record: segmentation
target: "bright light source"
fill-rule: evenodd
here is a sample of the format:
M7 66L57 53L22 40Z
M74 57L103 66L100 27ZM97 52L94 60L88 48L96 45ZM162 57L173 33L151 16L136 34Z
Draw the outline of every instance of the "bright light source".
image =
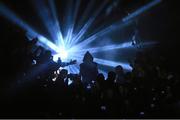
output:
M135 48L132 45L132 41L121 44L113 44L105 46L99 46L98 44L94 46L89 45L96 40L118 29L119 30L129 25L129 23L134 21L140 15L154 6L161 2L163 0L154 0L146 5L138 9L122 19L117 22L110 25L104 28L99 30L93 34L85 36L98 15L100 14L107 4L107 0L103 2L90 18L86 22L86 17L91 10L91 8L94 4L93 0L88 4L86 9L82 16L83 16L78 24L77 28L81 30L74 32L74 29L76 21L75 21L77 16L78 10L80 4L80 0L76 3L74 7L69 7L75 9L67 11L68 18L64 20L68 22L64 25L67 26L66 31L60 31L64 29L63 28L58 20L58 15L56 12L55 4L53 0L49 0L49 7L42 1L36 1L35 5L38 11L37 11L41 19L48 31L51 37L52 41L51 41L36 31L29 25L15 14L14 12L9 9L4 5L0 2L0 14L11 21L16 24L27 32L27 36L31 39L37 36L39 40L38 45L50 50L54 53L53 58L55 62L60 58L64 62L71 60L70 57L80 62L83 58L84 54L88 51L92 53L96 53L96 58L94 58L94 61L101 65L107 66L114 67L121 64L123 68L131 71L132 67L127 63L112 60L108 60L101 57L98 53L111 50L115 50L123 48ZM79 73L79 67L74 65L66 67L69 73ZM142 42L140 46L147 46L151 45L156 44L151 42L146 43ZM100 72L107 76L107 72L100 68ZM62 32L68 34L65 36L63 36ZM166 92L162 91L162 95ZM99 42L106 42L105 40ZM112 57L116 57L113 54ZM145 112L140 112L143 114Z
M57 55L56 53L53 57L53 60L56 61L57 61L59 57L62 61L69 59L68 58L68 53L65 49L61 49Z
M65 59L67 59L68 55L68 52L66 50L62 49L60 52L60 56L62 60Z

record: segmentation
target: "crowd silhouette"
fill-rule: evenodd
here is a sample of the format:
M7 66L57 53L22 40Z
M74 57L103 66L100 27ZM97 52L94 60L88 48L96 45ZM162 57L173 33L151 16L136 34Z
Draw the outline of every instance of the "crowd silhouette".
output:
M31 41L25 42L24 47L19 48L19 49L14 56L20 56L17 61L21 63L21 66L16 76L16 80L9 85L8 96L5 103L2 103L2 106L9 108L3 112L2 111L1 117L33 118L146 118L179 117L179 97L178 93L180 81L179 80L178 75L165 68L163 62L163 58L151 56L151 52L138 52L134 61L130 63L133 70L130 72L124 72L122 65L115 66L113 70L108 72L107 80L102 73L98 73L98 64L93 60L93 56L88 51L84 56L83 61L80 65L80 70L79 74L68 74L68 70L62 68L69 65L76 64L76 59L69 62L62 62L59 57L58 62L54 62L51 51L47 50L41 46L37 46L38 39L35 38ZM69 86L68 82L69 80L73 81Z

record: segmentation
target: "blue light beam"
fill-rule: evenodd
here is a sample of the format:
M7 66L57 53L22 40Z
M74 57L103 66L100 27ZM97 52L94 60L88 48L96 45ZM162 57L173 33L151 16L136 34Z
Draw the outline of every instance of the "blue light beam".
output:
M162 2L162 0L153 0L153 1L146 5L137 10L131 14L121 20L124 22L128 21L134 18L148 10L154 6Z
M125 70L132 71L132 68L129 64L129 63L118 62L107 60L96 58L93 59L99 64L107 66L115 67L119 65L121 65Z
M50 34L53 40L56 44L60 44L62 48L63 46L64 48L64 43L61 31L59 25L58 20L57 22L57 17L54 15L56 15L54 6L53 5L53 0L50 2L50 6L52 13L48 11L50 11L48 7L45 5L44 1L40 0L36 1L38 0L35 1L35 6L37 10L38 14L41 19L43 23L46 27L46 28ZM55 19L52 19L53 18Z
M130 41L131 42L126 42L118 45L114 44L100 47L95 47L91 48L83 49L74 48L69 50L71 52L75 54L76 53L81 54L85 54L85 52L90 51L90 53L95 53L99 52L112 50L119 49L130 48L134 48L134 46L132 46L132 42Z
M76 2L75 7L75 8L72 12L74 11L73 17L72 17L70 26L68 30L67 40L66 44L69 45L68 47L70 47L71 43L72 43L72 39L74 30L74 26L76 21L77 14L79 9L79 7L81 0L77 0L77 2L75 1Z
M79 20L78 25L79 28L83 26L81 25L83 25L85 20L88 15L88 13L89 15L91 11L95 2L95 0L92 0L88 1L88 4L82 15L81 19Z
M41 45L47 48L51 48L50 49L55 51L58 52L59 50L59 49L56 45L51 42L45 37L36 32L36 31L25 22L14 13L8 8L2 4L0 4L0 14L2 15L9 20L13 22L13 23L17 25L23 29L27 31L30 36L38 37L39 41Z
M34 5L39 16L46 28L50 34L52 38L54 41L58 39L56 37L55 34L57 31L55 31L54 26L54 24L51 16L49 11L50 11L45 4L43 0L35 0L34 2L36 3Z
M88 38L84 40L80 43L74 46L76 47L80 48L79 47L83 48L87 46L90 43L97 39L97 38L102 36L110 32L112 32L118 28L119 29L120 29L128 25L130 25L128 24L132 22L132 20L133 20L138 16L144 12L148 10L152 7L160 3L162 1L160 0L153 0L153 2L149 3L143 7L137 10L131 14L131 17L129 16L124 17L121 21L115 23L105 28L94 34Z
M64 40L61 30L60 22L59 22L57 14L55 5L54 0L50 0L48 1L49 3L51 12L52 12L53 19L55 22L55 28L57 28L56 32L57 30L57 35L56 35L58 39L56 42L57 46L61 46L59 45L65 46Z
M92 35L78 44L73 46L72 48L73 50L75 46L75 48L79 48L83 49L84 47L88 47L86 46L95 40L99 37L100 37L106 34L116 28L117 28L117 25L112 24L114 25L109 26L106 28ZM126 26L127 26L128 23L123 24L125 23L118 25L119 30L121 27L121 29Z
M33 36L37 36L38 34L33 30L34 29L30 27L27 23L22 20L20 19L22 18L20 18L8 8L4 5L1 3L0 4L0 15L4 16L5 18L12 22L20 27L25 30Z
M94 62L95 60L98 64L112 67L117 67L115 66L121 65L124 69L128 71L132 71L132 67L128 64L130 63L118 62L117 62L109 60L102 59L98 58L94 58ZM72 57L78 60L82 60L83 58L83 56L81 55L72 55Z
M87 31L94 21L95 19L103 9L107 3L108 1L109 0L105 0L101 5L96 11L93 15L82 28L74 38L72 41L73 41L72 44L73 45L77 43Z

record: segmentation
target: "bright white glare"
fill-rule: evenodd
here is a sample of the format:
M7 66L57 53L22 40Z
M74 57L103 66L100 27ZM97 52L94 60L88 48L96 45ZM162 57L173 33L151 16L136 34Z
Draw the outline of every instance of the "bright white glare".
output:
M60 54L61 59L67 59L68 55L68 52L65 50L63 50L60 52L61 56Z
M69 59L68 58L68 53L65 49L61 49L58 53L59 54L55 54L53 57L53 60L55 61L59 60L57 59L59 58L64 61L65 60Z

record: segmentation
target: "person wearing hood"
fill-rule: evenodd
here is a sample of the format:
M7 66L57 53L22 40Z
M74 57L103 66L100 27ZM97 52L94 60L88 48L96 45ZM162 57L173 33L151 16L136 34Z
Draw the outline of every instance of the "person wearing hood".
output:
M89 53L91 52L87 51L84 56L83 61L84 62L80 64L80 74L82 78L82 82L86 85L92 84L90 83L93 81L95 81L98 74L98 70L97 63L93 61L93 56Z

